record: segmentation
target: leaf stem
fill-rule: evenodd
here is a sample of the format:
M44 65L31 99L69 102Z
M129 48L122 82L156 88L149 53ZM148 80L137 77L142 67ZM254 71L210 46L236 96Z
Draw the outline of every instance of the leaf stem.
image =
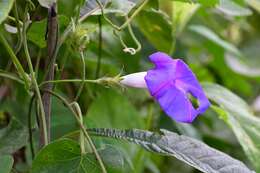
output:
M85 82L90 83L99 83L100 81L100 79L92 80L85 79L84 81L81 79L65 79L63 80L57 80L45 81L41 83L40 83L39 87L41 87L46 84L49 83L72 83L70 82L74 83L81 82L87 83Z
M28 48L26 34L26 30L23 30L23 44L26 60L28 64L29 69L32 82L33 88L35 90L36 96L37 97L40 109L41 125L43 136L42 143L43 141L42 145L44 145L44 146L48 144L47 128L46 123L45 114L43 104L41 97L41 95L38 84L36 80L34 71L30 56ZM26 4L26 11L28 11L28 7ZM24 21L24 25L26 25L25 20Z
M30 83L31 83L27 74L24 70L21 64L15 54L10 46L7 41L2 34L1 32L0 34L0 40L3 44L10 56L13 63L15 67L18 72L19 76L24 79L26 89L29 89L30 85Z
M80 51L80 55L82 64L82 82L80 86L76 95L75 100L76 102L78 100L81 94L83 89L84 89L85 84L86 72L85 62L84 55L82 51Z
M23 81L19 78L8 72L1 70L0 71L0 77L2 77L10 79L22 84L24 84L24 81Z

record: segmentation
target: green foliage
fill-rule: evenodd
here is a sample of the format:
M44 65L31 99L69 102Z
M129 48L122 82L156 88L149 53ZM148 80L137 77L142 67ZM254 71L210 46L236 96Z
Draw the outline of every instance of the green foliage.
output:
M174 43L174 37L172 33L172 27L169 18L162 12L160 11L151 10L147 11L142 11L138 16L136 20L138 25L140 29L147 38L154 46L158 50L166 52L170 52ZM153 20L155 18L158 20Z
M49 173L58 172L147 173L162 173L177 172L190 173L199 171L219 173L224 172L259 172L260 144L260 106L259 102L260 88L260 62L259 58L260 32L260 5L259 0L101 0L37 0L15 1L0 0L0 150L0 173L17 172L40 172ZM191 124L183 124L175 122L163 113L159 105L146 89L130 89L119 85L119 76L149 70L154 67L147 57L157 51L164 51L174 58L180 58L188 64L200 82L212 82L203 84L204 89L212 104L211 108ZM51 43L47 41L56 39L49 35L58 24L57 42ZM46 112L50 103L50 124L44 120ZM43 93L51 93L51 102L42 97ZM44 147L44 136L50 139ZM45 133L43 129L44 125L50 130ZM58 23L54 19L56 12Z
M1 155L0 158L0 172L3 173L10 173L12 168L13 164L14 161L12 156L8 155Z
M8 15L9 11L10 11L14 2L14 0L1 0L0 3L0 24L5 20Z
M231 171L248 173L252 172L241 162L232 158L231 157L212 148L197 140L184 136L162 129L160 130L162 134L158 134L147 131L139 130L136 129L132 130L103 129L89 129L89 132L95 135L100 136L110 137L127 140L128 141L133 142L141 146L147 150L153 152L169 156L172 156L190 165L203 172L208 173L212 173L217 172L220 170L227 173Z
M217 103L221 108L213 108L220 116L232 129L243 148L248 157L257 170L255 171L260 171L260 165L258 159L260 156L260 148L259 143L260 137L258 132L260 129L260 119L254 116L251 111L247 104L240 98L228 90L220 86L212 84L205 84L204 87L206 91L209 98L213 101Z
M23 146L27 143L28 136L28 132L26 126L22 125L19 121L14 118L12 120L6 128L0 129L0 155L7 154L11 154Z
M82 155L80 151L80 147L78 143L74 141L67 139L61 139L50 144L39 152L32 164L32 173L51 172L63 173L64 172L73 172L75 171L79 173L86 173L90 172L94 173L98 173L101 171L93 153L87 153ZM99 150L99 154L100 154L107 167L106 167L109 172L116 172L114 173L126 172L127 165L126 161L117 149L107 146L109 147Z

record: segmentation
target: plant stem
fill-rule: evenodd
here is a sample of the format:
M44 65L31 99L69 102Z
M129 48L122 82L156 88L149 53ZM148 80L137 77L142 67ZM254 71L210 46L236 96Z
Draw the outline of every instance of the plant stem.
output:
M23 81L19 78L8 72L0 70L0 76L6 78L13 80L19 83L24 84L24 81Z
M99 43L98 48L98 58L96 70L96 78L100 77L99 76L100 71L100 67L102 55L102 23L101 18L102 17L98 16L99 32L99 41L98 45Z
M31 115L33 104L35 97L35 95L33 95L30 101L28 112L28 125L29 137L30 147L32 158L33 161L35 155L34 150L33 140L32 131L32 121L31 117L32 119Z
M127 20L120 26L115 25L109 18L107 18L104 12L104 8L102 4L99 0L96 0L96 1L100 8L101 12L101 13L104 18L114 29L119 31L125 28L133 19L142 9L148 2L150 0L143 0L143 2L139 6Z
M81 153L83 156L86 152L85 147L85 137L83 132L81 128L79 129L81 129L80 132L80 137L79 142L80 140ZM73 105L76 113L77 113L78 116L80 121L80 124L83 124L83 118L81 110L77 102L74 102L70 105Z
M70 103L67 102L67 100L58 94L52 91L45 90L47 91L44 92L48 92L62 101L66 106L72 113L76 119L81 129L89 144L96 157L96 158L98 161L102 171L102 173L107 173L106 169L102 160L97 151L95 146L86 129L82 123L81 123L80 119L77 114L72 107Z
M33 88L35 90L36 96L37 97L40 109L41 125L40 132L41 130L42 138L40 143L43 147L44 146L48 144L48 140L47 129L45 115L43 104L41 97L41 94L39 89L38 84L36 80L34 71L30 56L28 48L26 35L26 31L24 29L23 36L23 42L25 54L26 60L28 64L29 69L32 82ZM27 6L25 7L28 8ZM27 10L29 9L25 9ZM25 23L24 24L25 26Z
M76 82L74 83L81 82L87 83L85 82L90 83L98 83L101 81L98 79L94 80L90 80L86 79L84 81L81 79L66 79L62 80L57 80L45 81L40 84L39 87L41 87L46 84L49 83L71 83L71 82L73 83Z
M31 81L30 83L30 81L28 76L24 70L22 66L12 49L9 45L8 43L2 34L1 32L0 35L0 40L3 44L9 54L14 65L17 70L20 77L24 79L26 89L29 89Z
M83 52L81 50L80 54L82 65L82 82L79 88L75 98L75 100L76 102L79 98L83 89L84 89L85 84L86 72L85 61Z
M46 74L44 78L45 81L52 80L54 79L54 72L55 68L56 56L54 55L57 47L58 33L58 23L56 11L56 3L53 3L49 9L48 8L48 13L47 32L47 47L48 53L46 58L45 59L45 68L47 69ZM47 130L48 141L50 141L51 121L50 122L51 116L51 95L48 93L43 92L42 96L42 100L44 109L46 122ZM53 90L53 85L52 83L48 83L42 87L46 90Z

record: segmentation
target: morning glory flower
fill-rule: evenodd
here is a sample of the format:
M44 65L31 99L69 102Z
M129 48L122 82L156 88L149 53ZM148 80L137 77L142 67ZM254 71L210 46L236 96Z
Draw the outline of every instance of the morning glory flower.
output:
M210 105L210 103L205 94L195 75L190 69L187 64L180 59L173 59L166 54L161 52L157 52L149 56L150 61L156 66L154 68L146 72L142 72L130 74L122 77L121 84L128 86L140 88L147 88L149 91L152 97L156 99L159 104L166 114L176 121L181 122L190 123L200 114L204 113ZM198 106L196 109L193 105L188 95L192 95L198 102Z

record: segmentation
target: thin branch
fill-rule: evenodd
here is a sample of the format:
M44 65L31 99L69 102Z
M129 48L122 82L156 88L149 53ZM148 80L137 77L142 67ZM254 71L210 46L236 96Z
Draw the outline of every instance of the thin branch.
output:
M2 42L7 51L8 52L15 67L18 72L19 76L24 80L26 88L29 89L30 85L29 77L28 76L24 70L22 66L12 49L2 34L1 32L0 35L0 42Z
M35 75L28 48L26 34L26 30L23 30L23 44L26 60L28 64L29 69L32 82L33 88L35 90L36 96L37 97L40 108L41 126L40 131L41 129L41 134L43 135L41 141L42 139L42 145L44 146L48 144L48 138L46 122L44 109L43 104L41 97L41 94L39 89L38 84L36 80ZM25 10L25 14L27 14L28 9L28 5L26 4ZM28 16L25 16L24 23L25 26L26 24L26 17Z
M78 83L82 82L87 83L100 83L100 79L92 80L85 79L84 81L81 79L65 79L63 80L57 80L45 81L40 84L39 87L43 87L42 86L48 83Z
M100 71L100 67L102 55L102 21L100 16L98 16L99 31L99 35L98 50L98 58L96 70L96 78L100 77L99 76Z
M83 52L81 50L80 54L82 65L82 82L80 86L76 95L75 100L76 102L78 100L81 94L83 89L84 89L85 83L86 73L85 60Z
M143 1L133 13L121 26L118 26L112 22L109 18L107 18L105 14L103 5L102 4L99 0L96 0L96 2L99 6L101 11L101 13L104 18L114 29L119 31L125 28L133 19L143 8L148 2L150 0L143 0Z
M1 70L0 71L0 77L2 77L10 79L15 81L21 84L24 84L24 80L23 82L22 80L11 73Z
M32 158L33 161L35 155L33 142L32 127L32 122L31 117L32 109L35 97L35 95L33 95L30 101L28 112L28 125L29 137L30 147Z

